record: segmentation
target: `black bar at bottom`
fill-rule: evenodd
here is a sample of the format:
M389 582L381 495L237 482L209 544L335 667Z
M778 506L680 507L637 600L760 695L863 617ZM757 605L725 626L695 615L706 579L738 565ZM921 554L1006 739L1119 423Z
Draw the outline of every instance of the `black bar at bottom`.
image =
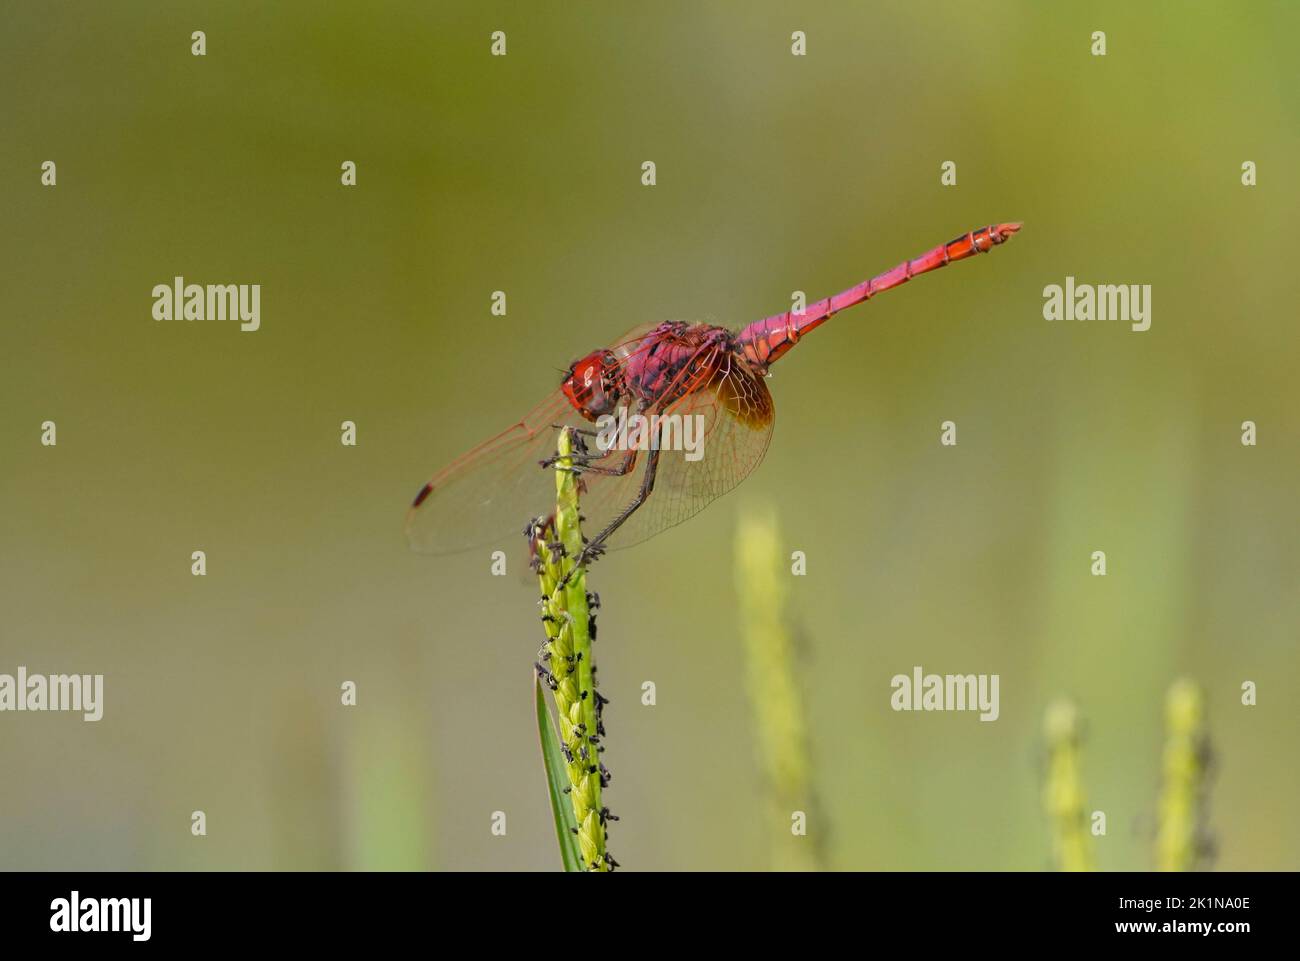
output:
M918 950L949 944L977 949L1004 945L1044 946L1044 934L1062 945L1132 941L1149 945L1183 946L1194 940L1229 949L1247 939L1284 937L1291 925L1284 913L1293 902L1296 874L833 874L811 875L739 874L673 875L622 873L600 878L536 874L0 873L0 926L6 947L24 944L82 949L292 944L295 948L396 945L415 937L435 953L466 950L461 939L491 950L516 942L547 952L562 947L579 951L582 938L596 936L604 954L649 937L667 951L674 945L729 945L790 935L809 945L841 937L862 948L905 933Z

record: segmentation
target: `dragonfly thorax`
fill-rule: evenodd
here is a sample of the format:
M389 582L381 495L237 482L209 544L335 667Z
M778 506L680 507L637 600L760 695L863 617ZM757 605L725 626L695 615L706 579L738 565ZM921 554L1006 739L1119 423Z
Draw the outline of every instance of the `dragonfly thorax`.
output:
M594 422L601 416L613 413L624 391L621 368L614 354L608 350L597 350L574 362L569 369L561 386L564 394L573 407L587 420Z

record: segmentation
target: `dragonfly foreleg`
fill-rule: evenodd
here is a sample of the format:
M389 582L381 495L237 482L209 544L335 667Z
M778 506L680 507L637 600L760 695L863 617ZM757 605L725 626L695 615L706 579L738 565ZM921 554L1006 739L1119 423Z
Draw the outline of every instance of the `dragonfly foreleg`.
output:
M569 455L571 466L558 468L576 474L587 472L608 476L624 476L634 468L637 451L633 450L628 452L621 463L614 467L603 466L593 462L604 458L608 454L592 455ZM557 462L561 459L560 455L555 455L540 462L543 468L554 468Z

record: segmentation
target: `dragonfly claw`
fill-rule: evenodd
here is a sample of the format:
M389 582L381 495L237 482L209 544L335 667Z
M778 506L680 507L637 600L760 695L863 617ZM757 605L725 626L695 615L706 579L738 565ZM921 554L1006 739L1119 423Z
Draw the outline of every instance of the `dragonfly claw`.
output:
M605 553L604 547L599 544L589 544L576 556L574 566L557 585L557 589L563 589L577 571L586 567Z

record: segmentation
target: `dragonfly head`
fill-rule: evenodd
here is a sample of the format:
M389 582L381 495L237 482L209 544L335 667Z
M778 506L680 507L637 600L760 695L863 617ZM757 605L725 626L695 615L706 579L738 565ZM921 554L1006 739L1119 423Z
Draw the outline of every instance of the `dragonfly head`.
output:
M621 392L619 365L613 353L607 350L598 350L574 362L566 373L562 388L565 395L574 408L586 419L595 422L599 417L614 412Z

